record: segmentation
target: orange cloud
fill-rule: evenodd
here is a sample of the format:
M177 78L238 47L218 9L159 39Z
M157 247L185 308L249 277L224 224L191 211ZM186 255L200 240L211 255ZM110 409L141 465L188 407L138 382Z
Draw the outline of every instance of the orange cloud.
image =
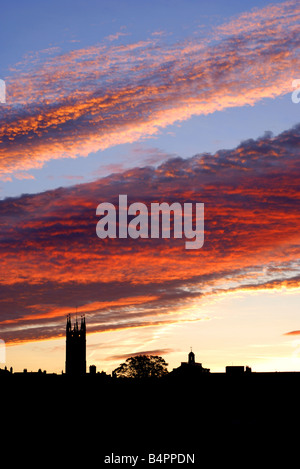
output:
M86 156L91 153L118 144L131 142L156 134L158 130L176 122L188 119L194 115L206 114L234 106L252 105L263 98L280 96L291 91L291 79L299 68L299 26L300 8L297 2L287 2L244 14L226 24L217 27L208 35L209 39L193 39L169 45L163 43L159 36L153 36L150 40L124 45L101 44L50 57L46 54L29 56L26 63L16 65L16 74L6 78L8 94L7 105L1 119L0 141L2 145L0 153L0 174L3 178L15 171L25 171L31 168L40 168L47 160L68 157Z
M84 184L0 201L1 224L0 243L2 277L0 287L3 291L0 304L1 337L7 342L37 339L61 336L64 330L64 316L78 306L78 311L88 314L90 332L168 324L190 320L186 311L194 300L200 301L202 297L239 290L299 288L299 230L300 226L299 199L300 176L298 160L300 136L299 125L277 136L265 135L259 139L242 142L236 149L219 151L212 155L200 154L188 159L171 158L158 167L133 168L125 172ZM128 194L129 203L140 201L149 205L153 202L201 202L205 203L204 246L192 252L185 250L184 239L99 239L96 234L96 208L100 202L118 203L118 194Z
M284 334L285 335L300 335L300 330L294 330L296 331L291 331Z

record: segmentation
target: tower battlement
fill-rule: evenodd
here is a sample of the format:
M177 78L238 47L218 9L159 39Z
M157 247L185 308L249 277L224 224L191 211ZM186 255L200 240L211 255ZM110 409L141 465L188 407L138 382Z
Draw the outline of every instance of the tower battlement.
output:
M77 316L72 328L71 315L67 315L66 334L66 364L65 368L66 374L71 375L84 375L86 372L86 328L85 319L84 315L81 316L80 327L77 318Z

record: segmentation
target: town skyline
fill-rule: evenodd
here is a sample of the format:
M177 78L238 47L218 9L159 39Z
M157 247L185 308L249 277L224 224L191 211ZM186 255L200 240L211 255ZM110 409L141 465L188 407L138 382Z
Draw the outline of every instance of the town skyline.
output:
M86 358L86 322L85 315L80 315L80 321L79 323L77 311L74 315L68 314L66 318L65 355L64 367L62 367L61 373L53 371L48 372L43 367L39 367L38 370L30 370L26 367L22 370L15 370L17 374L23 373L44 374L74 374L73 367L74 369L72 354L77 361L80 371L77 375L94 374L104 373L108 376L114 376L115 370L107 371L97 367L94 363L87 363ZM178 364L170 370L168 362L164 364L168 373L176 371L184 365L195 365L196 371L219 374L226 373L237 373L238 376L242 373L275 373L285 373L287 370L266 370L259 372L254 371L249 364L244 365L231 363L224 366L224 370L212 371L208 368L202 366L202 363L196 361L196 354L193 350L193 347L190 347L190 351L186 353L187 361L181 361L181 365ZM82 336L82 345L78 344L81 350L82 358L78 357L78 352L72 350L68 343L74 334L79 337ZM157 357L156 351L149 352L138 352L126 355L124 358L125 362L132 358L145 356L148 357ZM13 367L5 364L4 367L0 367L0 371L8 371L14 373ZM293 373L300 373L300 370L288 370ZM60 368L57 365L56 369ZM68 360L70 363L68 366Z
M86 361L109 373L131 354L145 353L163 356L172 370L192 345L199 359L214 372L223 372L225 365L245 365L256 371L300 371L300 266L299 159L300 9L298 1L211 2L156 0L149 2L114 0L47 0L43 2L15 0L3 6L4 23L0 33L2 48L0 66L1 93L0 114L0 343L5 345L6 363L15 370L43 368L60 373L65 353L65 317L77 311L88 319ZM151 206L204 207L204 216L199 216L199 238L193 250L183 236L197 228L184 226L196 218L186 217L170 239L153 228L154 237L139 236L141 215L136 212L137 203L149 216ZM97 207L107 204L114 207L113 237L106 236L104 222L97 236ZM121 195L132 211L127 220L133 236L125 237L119 209ZM124 234L114 239L115 230ZM151 219L141 227L151 227Z

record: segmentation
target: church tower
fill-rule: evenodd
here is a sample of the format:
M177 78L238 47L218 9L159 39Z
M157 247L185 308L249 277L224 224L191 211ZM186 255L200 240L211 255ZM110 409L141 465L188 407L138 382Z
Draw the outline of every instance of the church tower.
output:
M66 359L65 368L66 374L71 375L86 375L86 332L85 317L81 315L80 329L78 324L77 317L73 328L72 328L70 315L67 316L66 335Z
M192 348L188 356L188 364L190 365L194 365L195 363L195 355L192 351Z

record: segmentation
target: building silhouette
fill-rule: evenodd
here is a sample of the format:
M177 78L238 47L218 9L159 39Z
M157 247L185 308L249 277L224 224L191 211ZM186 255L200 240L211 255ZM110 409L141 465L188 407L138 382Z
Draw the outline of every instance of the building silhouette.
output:
M65 370L67 375L86 375L86 330L85 317L81 315L80 329L78 324L77 317L76 318L73 328L71 322L71 317L69 314L67 318L66 333L66 357Z
M235 366L231 365L233 366L226 366L225 370L227 375L234 376L240 376L246 373L248 374L252 372L251 368L247 366L246 365L246 369L244 366Z
M181 362L181 366L172 370L173 375L185 375L192 374L194 375L200 373L209 373L211 369L204 368L201 363L197 363L195 360L195 355L192 351L192 349L188 355L188 361L186 362Z

